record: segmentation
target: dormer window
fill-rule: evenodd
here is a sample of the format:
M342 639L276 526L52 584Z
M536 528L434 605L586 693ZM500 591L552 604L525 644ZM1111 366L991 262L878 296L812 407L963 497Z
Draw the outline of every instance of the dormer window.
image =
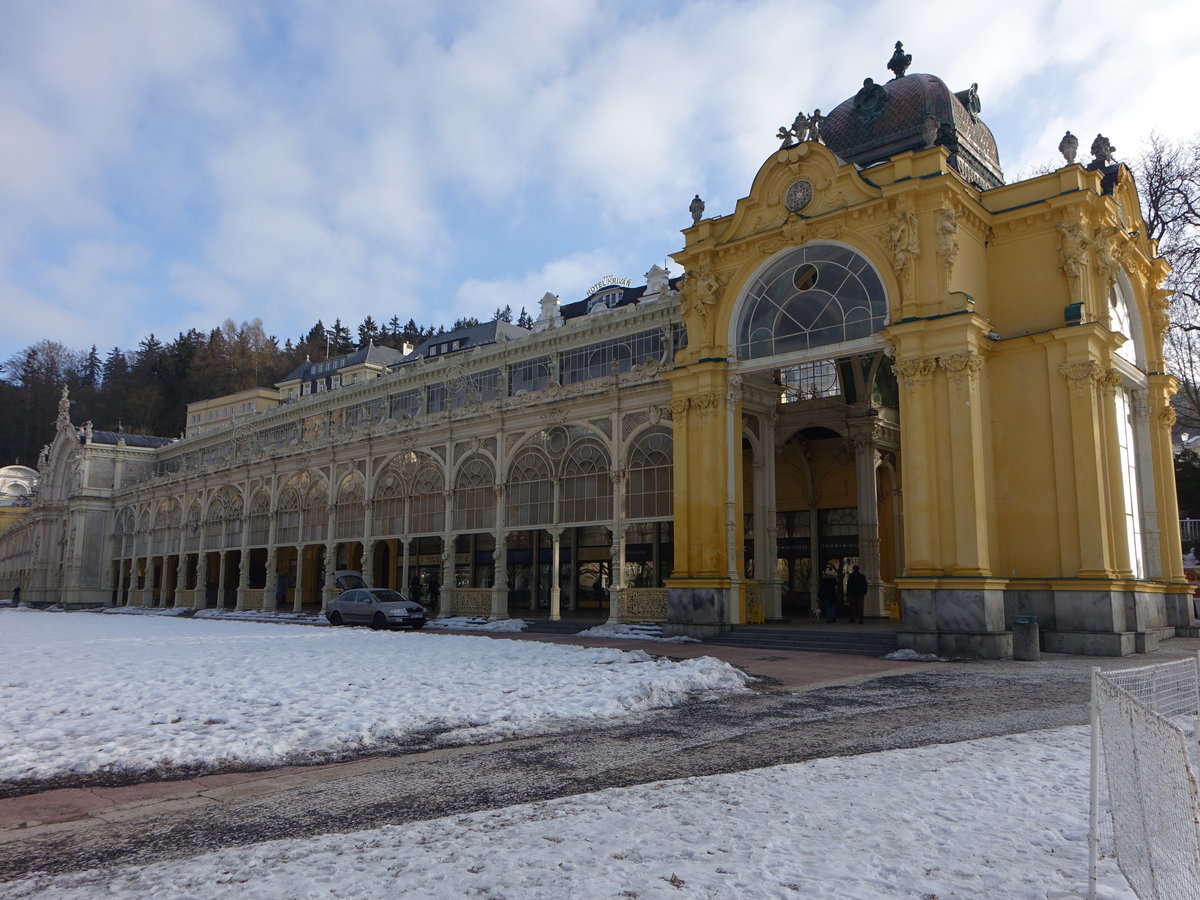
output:
M589 300L588 305L588 313L606 310L614 307L622 295L622 290L618 289L605 291L596 295Z

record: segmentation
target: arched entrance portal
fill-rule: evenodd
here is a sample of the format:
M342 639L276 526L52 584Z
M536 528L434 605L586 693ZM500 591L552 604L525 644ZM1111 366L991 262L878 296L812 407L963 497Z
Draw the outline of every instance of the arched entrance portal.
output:
M736 370L745 385L754 386L758 402L744 400L743 492L754 499L747 518L746 579L761 592L764 618L807 618L815 610L818 576L829 565L837 575L839 601L844 601L846 578L854 565L861 567L871 585L864 609L870 617L891 613L898 533L892 511L899 443L896 379L878 333L888 319L884 284L869 260L849 246L821 241L779 252L748 281L731 319L730 343L737 351ZM773 453L772 466L753 459L755 454ZM754 431L771 434L772 441L755 440ZM752 548L764 538L766 553ZM774 478L754 477L765 468Z
M683 435L676 449L676 496L687 498L677 514L677 570L688 570L670 584L670 619L684 633L704 634L737 622L807 618L814 603L819 572L831 563L837 575L839 598L844 599L846 577L854 565L860 566L871 584L864 613L876 617L892 614L900 546L897 477L900 462L897 382L880 331L888 323L888 294L878 268L859 249L834 241L812 241L780 249L748 273L718 317L720 281L701 270L690 275L689 327L711 328L710 345L727 346L730 356L701 358L668 374L675 393L676 430ZM706 489L724 479L724 495ZM701 479L706 491L690 489Z

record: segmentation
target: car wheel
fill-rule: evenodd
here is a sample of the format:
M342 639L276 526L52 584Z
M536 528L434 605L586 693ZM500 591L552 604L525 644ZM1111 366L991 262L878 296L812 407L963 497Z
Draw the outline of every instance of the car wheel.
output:
M381 630L387 628L387 623L385 615L381 612L375 614L372 620L371 627L375 630Z
M331 626L339 626L343 625L343 619L340 612L335 611L330 615L329 619Z
M412 626L412 630L417 631L415 630L419 630L423 628L425 623L420 623L422 624L416 624Z

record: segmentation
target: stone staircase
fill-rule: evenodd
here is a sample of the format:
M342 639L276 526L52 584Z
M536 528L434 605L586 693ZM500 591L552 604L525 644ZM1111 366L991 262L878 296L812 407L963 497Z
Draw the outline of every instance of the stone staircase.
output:
M898 649L897 635L892 631L837 630L837 625L829 626L830 630L773 628L760 626L734 625L731 630L704 642L712 644L754 648L832 653L876 657L881 657Z
M592 627L603 623L603 620L590 621L570 620L553 621L546 619L525 618L526 625L525 632L530 633L555 634L573 635Z

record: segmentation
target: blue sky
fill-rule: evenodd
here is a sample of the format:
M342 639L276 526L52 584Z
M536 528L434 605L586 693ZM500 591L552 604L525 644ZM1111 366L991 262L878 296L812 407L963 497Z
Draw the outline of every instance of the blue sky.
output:
M959 91L978 81L983 117L995 133L1007 178L1061 162L1055 147L1068 127L1087 145L1102 131L1130 162L1151 130L1179 139L1200 136L1200 18L1191 2L1144 2L852 3L752 0L656 3L573 0L287 0L9 0L0 41L0 362L41 338L79 349L133 348L150 331L168 341L180 331L261 317L269 334L296 339L319 318L355 326L365 317L447 325L463 314L487 318L498 306L535 311L545 291L573 301L604 274L642 282L644 272L681 246L692 194L704 197L709 216L729 212L778 143L772 134L801 110L830 109L854 93L867 75L882 81L895 39L913 54L912 72L931 72Z

